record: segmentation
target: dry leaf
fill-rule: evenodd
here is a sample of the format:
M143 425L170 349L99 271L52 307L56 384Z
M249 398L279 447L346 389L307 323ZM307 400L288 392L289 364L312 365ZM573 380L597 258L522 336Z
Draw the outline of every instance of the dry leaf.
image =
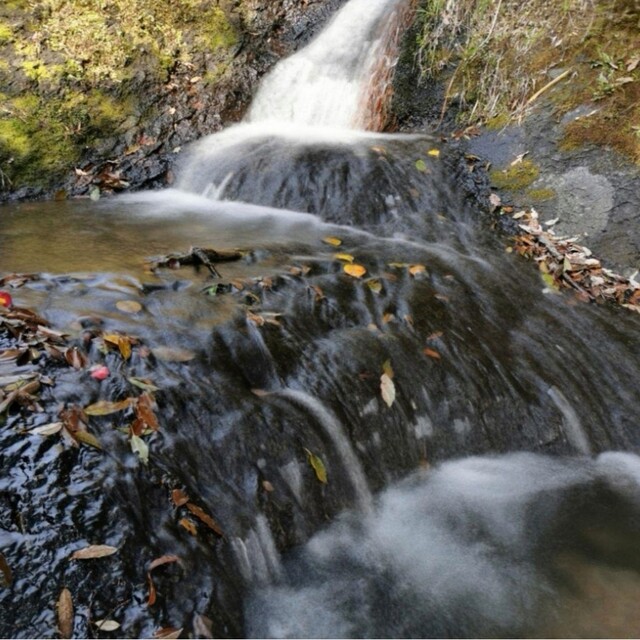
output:
M185 505L189 511L217 534L222 537L224 537L223 532L216 522L201 508L194 504L190 502Z
M364 266L357 264L345 264L343 267L344 272L351 276L355 278L361 278L368 272Z
M12 572L3 554L0 551L0 572L2 573L3 579L5 586L11 586L13 579Z
M418 264L414 264L409 267L409 273L414 277L420 274L422 274L426 273L426 268L424 265Z
M142 310L142 306L139 302L132 300L123 300L115 302L117 309L121 311L126 313L133 314L140 312Z
M86 415L93 416L105 416L127 409L132 403L134 399L132 398L128 398L124 400L113 402L103 400L83 408Z
M54 423L50 423L33 429L29 432L31 433L43 436L50 436L56 434L61 430L63 426L63 422L56 422Z
M61 638L66 639L72 638L73 634L74 610L72 597L70 592L67 588L63 588L59 596L57 603L57 609L58 627Z
M102 451L102 446L99 440L94 435L87 431L78 430L72 433L72 435L76 440L84 444L86 444Z
M336 237L328 236L322 239L322 241L326 244L336 247L341 246L342 244L342 240Z
M152 349L152 352L155 357L166 362L187 362L195 358L195 353L187 349L177 347L157 346Z
M175 555L167 554L153 560L150 564L148 568L149 572L160 566L167 564L173 563L178 561L181 559Z
M157 592L151 575L148 571L147 576L149 591L147 602L147 606L152 606L155 604L157 597Z
M121 625L117 621L113 620L104 619L102 620L96 620L94 623L99 631L111 632L119 629Z
M380 379L380 387L382 398L389 408L392 406L395 400L396 396L395 384L391 378L387 373L383 373Z
M174 505L178 507L185 505L189 500L189 496L185 492L180 489L172 489L171 499Z
M159 425L156 415L153 410L153 400L149 393L145 392L137 399L136 412L137 417L150 429L154 431L158 431Z
M441 152L440 151L440 150L434 148L432 149L431 149L427 152L429 156L434 157L439 157Z
M139 459L144 465L148 464L149 458L149 448L145 441L140 437L134 434L135 435L131 435L130 442L131 449L134 454L138 455Z
M380 280L376 278L375 279L371 279L366 282L367 285L372 292L376 294L380 294L382 291L382 284Z
M175 639L179 638L182 632L183 628L178 629L171 627L165 627L155 632L154 637L159 640L166 640Z
M338 260L349 263L353 263L355 259L353 255L345 253L336 253L333 257L337 260Z
M383 371L389 378L393 379L394 375L394 372L390 360L388 360L384 362L382 367Z
M433 349L427 347L423 349L423 353L427 356L433 359L439 360L442 358L441 357L440 353Z
M305 448L305 452L307 453L308 461L315 473L317 478L321 483L326 484L328 483L326 468L322 460L318 456L314 454L309 450Z
M193 521L187 518L181 518L178 524L188 531L191 535L196 536L197 534L197 529Z
M106 545L90 545L90 546L77 550L71 555L71 559L83 560L88 559L94 559L106 557L114 554L119 550L115 547Z

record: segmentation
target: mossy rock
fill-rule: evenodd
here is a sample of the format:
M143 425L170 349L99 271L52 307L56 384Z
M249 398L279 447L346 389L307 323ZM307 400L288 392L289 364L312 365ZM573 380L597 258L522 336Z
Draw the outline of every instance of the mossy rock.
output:
M528 187L539 177L540 169L536 164L529 160L523 160L503 170L492 170L490 173L491 184L496 188L509 191L522 191Z

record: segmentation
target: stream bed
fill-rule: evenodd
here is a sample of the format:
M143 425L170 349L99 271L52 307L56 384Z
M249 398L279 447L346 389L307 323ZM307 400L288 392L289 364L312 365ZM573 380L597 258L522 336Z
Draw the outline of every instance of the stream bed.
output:
M508 251L461 186L457 159L431 136L393 136L316 123L274 123L265 118L205 139L190 151L175 189L98 200L11 205L0 210L0 267L17 307L35 310L48 324L55 349L42 347L42 325L35 321L37 356L12 355L10 333L1 336L0 379L45 374L36 398L9 407L0 425L0 551L12 576L0 590L0 636L17 637L78 637L420 637L637 636L638 552L640 485L639 317L624 309L588 304L550 289L531 264ZM351 0L335 20L371 19L359 32L370 45L354 47L357 64L342 92L368 84L372 69L364 50L379 56L385 23L405 4ZM235 261L216 263L217 278L205 268L171 263L151 268L148 258L188 252L193 247L240 252ZM320 59L326 44L302 55Z

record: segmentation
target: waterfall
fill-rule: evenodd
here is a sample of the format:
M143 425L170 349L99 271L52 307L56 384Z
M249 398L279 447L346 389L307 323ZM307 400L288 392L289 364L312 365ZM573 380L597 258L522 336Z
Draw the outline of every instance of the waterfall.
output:
M254 123L283 122L300 125L360 128L365 125L363 109L372 74L381 61L381 54L388 45L389 32L393 24L392 15L403 4L403 0L351 0L334 18L324 31L308 46L296 54L280 62L262 83L249 112L248 121Z

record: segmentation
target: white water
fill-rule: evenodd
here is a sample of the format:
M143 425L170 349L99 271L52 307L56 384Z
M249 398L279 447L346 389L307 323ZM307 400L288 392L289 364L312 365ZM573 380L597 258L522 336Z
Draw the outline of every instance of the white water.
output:
M385 27L391 14L402 0L351 0L311 44L296 54L278 64L263 82L253 102L248 118L249 122L265 122L276 121L299 124L353 128L361 126L359 109L373 69L380 56L381 50L385 43Z
M375 511L368 516L346 517L314 537L288 568L287 581L255 594L249 608L249 635L253 637L620 637L637 632L639 620L636 603L640 590L640 574L624 567L638 563L637 539L640 510L640 459L633 454L603 454L597 458L554 459L530 454L516 454L494 458L469 458L445 464L440 468L384 492Z

